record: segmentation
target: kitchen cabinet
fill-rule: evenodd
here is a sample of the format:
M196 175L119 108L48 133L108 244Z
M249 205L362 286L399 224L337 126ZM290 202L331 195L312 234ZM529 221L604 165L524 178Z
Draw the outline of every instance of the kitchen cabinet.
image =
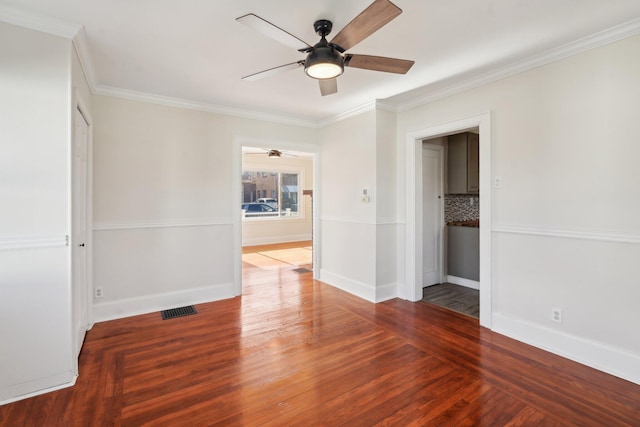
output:
M453 226L449 225L447 229L448 238L447 243L447 273L448 275L475 281L479 281L479 228L466 226Z
M447 194L458 194L479 193L479 135L474 133L466 132L459 134L451 135L448 137L447 164Z

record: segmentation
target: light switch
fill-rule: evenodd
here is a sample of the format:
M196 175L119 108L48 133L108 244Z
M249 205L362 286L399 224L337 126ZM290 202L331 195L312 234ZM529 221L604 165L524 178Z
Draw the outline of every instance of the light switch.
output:
M369 203L370 201L370 197L368 188L364 187L363 186L361 193L361 201L364 203Z
M502 188L502 177L500 176L495 176L494 179L494 188Z

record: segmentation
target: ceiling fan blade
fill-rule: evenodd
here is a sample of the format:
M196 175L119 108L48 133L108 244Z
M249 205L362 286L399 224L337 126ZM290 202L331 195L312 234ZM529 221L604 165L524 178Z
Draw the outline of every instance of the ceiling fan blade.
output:
M388 0L376 0L343 28L330 42L336 44L346 51L372 34L389 22L402 13L402 10Z
M324 96L332 94L337 93L337 80L338 79L334 78L332 79L318 80L320 89L321 95Z
M277 26L250 12L249 14L236 18L236 21L248 26L281 43L297 50L302 47L311 48L309 44Z
M281 72L290 70L304 65L304 61L301 60L296 62L272 68L265 70L249 75L242 77L243 80L252 81L258 80L267 77L277 74Z
M413 65L415 61L368 55L347 54L345 57L344 65L349 67L394 73L401 74L406 74Z

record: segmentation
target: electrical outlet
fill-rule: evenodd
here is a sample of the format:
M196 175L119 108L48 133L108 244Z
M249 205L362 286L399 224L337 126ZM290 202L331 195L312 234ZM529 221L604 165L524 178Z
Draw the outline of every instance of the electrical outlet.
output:
M94 291L94 294L95 298L102 298L103 296L103 288L101 287L96 287Z
M497 188L502 188L502 177L500 176L495 176L494 179L494 188L499 189Z
M562 323L562 309L558 308L552 308L552 314L551 318L553 321L558 323Z

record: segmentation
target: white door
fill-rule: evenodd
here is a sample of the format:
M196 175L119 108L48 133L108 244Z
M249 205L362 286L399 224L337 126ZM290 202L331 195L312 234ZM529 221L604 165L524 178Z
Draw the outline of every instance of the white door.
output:
M74 343L74 355L79 355L89 323L88 307L89 303L89 282L88 278L87 233L88 220L87 215L88 191L88 163L87 159L89 138L89 125L80 111L76 108L75 117L75 127L72 157L72 233L71 237L72 253L72 300Z
M442 175L443 153L441 146L424 144L422 158L423 184L423 270L422 283L423 287L441 283L442 275L442 236L444 224L443 219L443 179Z

